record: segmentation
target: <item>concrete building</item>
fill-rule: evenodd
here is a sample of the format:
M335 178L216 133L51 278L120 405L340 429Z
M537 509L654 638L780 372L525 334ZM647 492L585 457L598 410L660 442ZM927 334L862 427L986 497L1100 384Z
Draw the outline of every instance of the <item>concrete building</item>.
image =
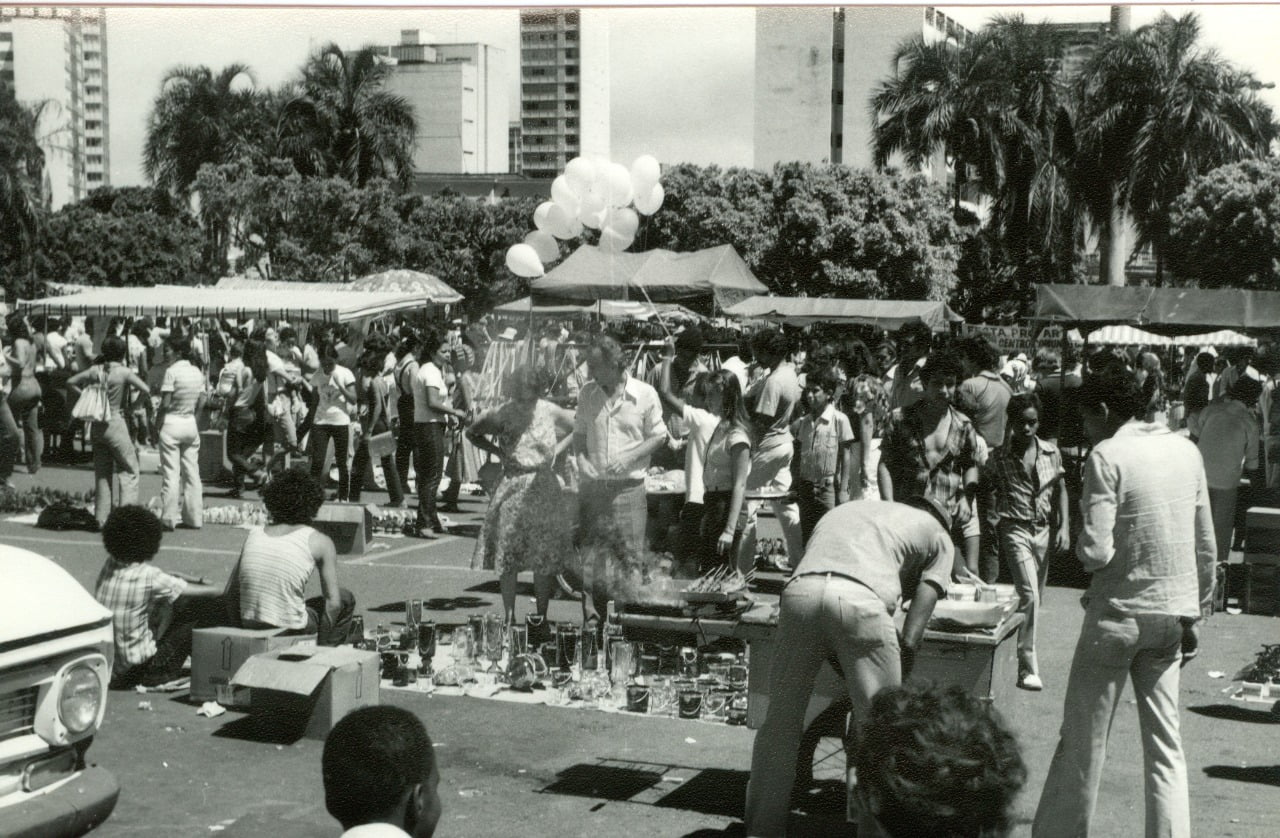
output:
M386 89L404 97L413 107L417 123L413 164L416 171L455 174L502 173L509 171L508 142L509 97L507 77L504 70L505 51L483 43L447 44L422 44L419 30L402 30L400 44L378 48L395 67Z
M961 45L972 33L933 7L884 6L840 8L760 8L756 10L754 167L767 170L780 161L837 162L854 167L872 166L872 124L868 105L874 88L890 70L892 58L900 42L917 35L929 41L948 40ZM938 165L933 175L945 175Z
M90 190L110 184L110 156L106 11L100 8L42 7L0 7L0 82L10 87L21 103L46 102L39 130L46 157L47 184L53 209L84 199Z
M508 136L509 160L508 172L514 174L521 174L523 170L523 155L522 126L520 120L509 122Z
M544 9L520 10L521 58L521 125L523 173L532 178L552 178L562 171L568 161L577 155L608 158L610 150L609 52L608 10Z

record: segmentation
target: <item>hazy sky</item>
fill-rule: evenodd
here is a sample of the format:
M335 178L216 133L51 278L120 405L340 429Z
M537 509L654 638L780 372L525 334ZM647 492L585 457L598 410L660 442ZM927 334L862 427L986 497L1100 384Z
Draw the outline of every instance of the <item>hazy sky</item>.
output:
M165 71L179 64L206 64L216 70L235 61L250 65L260 86L274 86L293 76L310 51L331 40L346 48L397 42L400 29L421 28L425 40L440 42L484 41L507 51L513 118L518 118L518 15L515 9L300 9L114 8L108 10L108 44L112 182L118 186L142 183L141 151L147 115ZM610 9L612 158L624 163L645 152L662 161L750 165L752 158L754 10L745 8ZM1280 6L1219 6L1195 4L1202 21L1203 41L1268 81L1280 81L1280 59L1273 43L1280 28ZM973 29L995 14L1024 11L1030 19L1105 20L1107 6L941 7L946 13ZM1164 9L1176 15L1193 9L1188 6L1141 6L1133 9L1134 26L1151 21ZM1280 113L1280 90L1263 91L1273 107Z

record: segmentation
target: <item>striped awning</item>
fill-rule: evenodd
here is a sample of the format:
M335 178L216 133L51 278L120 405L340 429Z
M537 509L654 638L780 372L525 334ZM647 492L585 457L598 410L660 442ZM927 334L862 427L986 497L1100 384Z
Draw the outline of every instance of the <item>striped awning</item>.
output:
M1131 326L1114 325L1101 328L1089 333L1089 342L1093 344L1116 345L1183 346L1257 346L1257 340L1231 330L1223 330L1194 335L1163 336L1154 334Z

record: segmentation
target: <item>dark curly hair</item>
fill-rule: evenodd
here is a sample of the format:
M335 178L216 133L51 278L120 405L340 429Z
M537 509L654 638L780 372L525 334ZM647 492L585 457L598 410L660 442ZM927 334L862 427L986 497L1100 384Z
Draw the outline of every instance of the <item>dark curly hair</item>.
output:
M1011 808L1028 775L1015 738L992 708L955 686L943 690L923 683L882 690L872 701L870 713L861 730L855 757L857 780L882 828L896 838L923 835L956 838L1004 836L1011 828Z
M527 364L519 367L510 372L503 383L503 393L506 398L515 399L522 393L531 393L538 398L545 397L551 388L552 376L548 370L540 365Z
M279 524L307 524L311 523L324 501L324 489L322 484L307 472L291 469L281 473L261 490L262 499L273 522Z
M1078 393L1078 403L1081 408L1095 411L1104 405L1109 413L1121 415L1125 420L1145 415L1147 401L1135 376L1117 359L1099 361L1084 378Z
M1006 418L1011 421L1016 421L1024 411L1030 408L1034 408L1038 414L1043 414L1042 402L1035 392L1014 394L1006 406Z
M132 564L151 560L159 550L163 533L163 525L159 518L143 506L127 505L113 509L101 529L103 544L108 554L120 562Z
M958 383L964 379L963 368L957 355L947 350L935 350L928 355L923 366L920 371L920 380L927 385L930 381L952 378Z

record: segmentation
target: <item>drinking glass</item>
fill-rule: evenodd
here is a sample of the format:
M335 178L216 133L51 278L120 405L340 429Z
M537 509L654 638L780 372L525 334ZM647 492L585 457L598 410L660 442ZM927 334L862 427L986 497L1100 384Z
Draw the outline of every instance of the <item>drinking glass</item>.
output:
M456 627L453 633L452 656L455 663L459 666L468 665L472 659L474 638L470 627L465 625Z
M485 656L490 662L489 672L499 672L498 664L502 656L505 636L505 628L502 616L497 614L486 614L483 623L484 631L483 646Z
M727 713L728 695L725 691L718 689L711 689L703 692L703 711L706 718L716 721L724 721Z
M610 645L610 659L611 663L610 676L614 688L624 688L632 676L635 656L635 647L631 642L616 640Z

